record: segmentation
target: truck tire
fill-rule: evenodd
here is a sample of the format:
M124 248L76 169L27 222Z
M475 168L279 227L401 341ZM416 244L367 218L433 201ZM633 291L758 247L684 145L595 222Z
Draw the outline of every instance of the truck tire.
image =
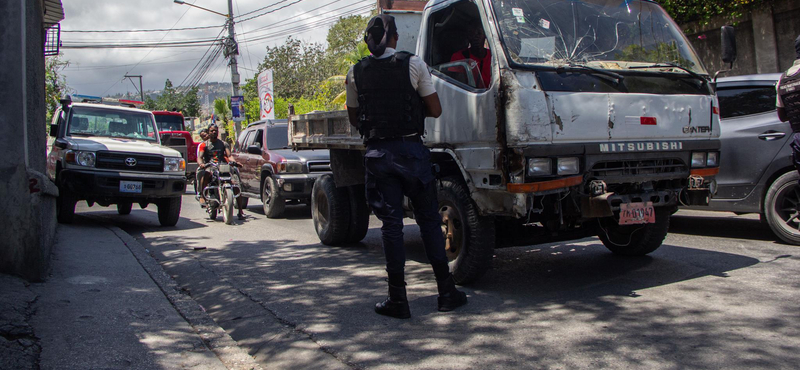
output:
M181 207L181 202L182 198L180 196L176 197L170 198L160 200L157 205L158 211L158 218L161 226L175 226L179 220Z
M228 225L232 224L234 219L233 214L234 204L235 200L232 189L226 188L223 192L223 200L222 204L223 218L224 222Z
M132 203L130 202L120 202L122 203L117 203L116 207L119 215L128 215L131 213L132 209Z
M59 196L57 197L56 212L58 222L64 224L69 224L73 222L77 200L75 198L69 191L64 188L59 188Z
M794 245L800 245L800 231L798 228L800 224L800 203L800 187L798 183L800 176L797 171L792 170L777 178L770 186L766 194L764 204L764 217L771 230L784 242Z
M598 219L599 226L598 235L603 244L612 252L615 254L627 256L644 256L656 250L661 246L669 228L669 221L671 213L671 209L664 207L655 207L655 223L636 225L619 225L616 217L607 217Z
M317 234L321 242L326 245L336 245L348 240L351 222L350 201L347 188L336 188L332 175L323 175L315 181L312 189L311 202L311 209L312 217Z
M349 198L350 202L350 224L346 241L350 243L359 243L366 235L369 228L369 224L370 210L366 200L365 188L364 185L354 185L348 187Z
M264 212L267 218L278 218L284 213L286 201L278 195L278 185L276 180L270 176L265 179L262 185L262 200Z
M476 205L472 200L465 184L458 178L443 178L438 189L438 196L439 212L442 216L446 251L450 264L450 269L456 282L463 285L476 281L491 267L495 242L495 223L493 218L480 216Z

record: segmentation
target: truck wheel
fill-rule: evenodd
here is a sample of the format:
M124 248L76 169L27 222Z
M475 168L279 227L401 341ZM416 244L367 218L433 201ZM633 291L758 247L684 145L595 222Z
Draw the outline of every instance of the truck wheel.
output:
M370 210L366 200L365 189L364 185L348 186L350 205L350 223L348 233L347 242L354 243L360 242L367 234L369 227L369 222Z
M182 197L177 197L162 199L158 202L158 218L161 226L172 226L176 225L180 217L181 203Z
M74 218L75 210L77 201L73 195L69 191L64 188L60 188L59 196L57 197L56 212L58 222L64 224L71 224Z
M223 194L223 200L222 204L223 218L225 224L229 225L233 223L233 211L235 198L234 197L232 189L224 189Z
M336 188L332 175L323 175L315 181L312 189L311 202L311 209L312 217L316 231L321 242L326 245L335 245L347 241L350 234L350 200L347 188Z
M132 209L132 203L130 202L123 202L121 203L117 203L116 207L117 207L118 214L123 215L128 215L131 213Z
M603 244L612 252L615 254L627 256L643 256L652 252L659 248L667 234L669 227L669 221L671 209L664 207L657 207L655 210L655 223L650 224L632 225L619 225L616 217L607 217L598 219L599 225L598 235Z
M264 212L267 218L278 218L283 214L285 207L285 200L278 195L278 185L276 180L271 177L267 177L263 183L262 192L262 200Z
M782 240L787 243L795 245L800 245L800 206L800 187L798 183L800 176L797 171L793 170L778 177L770 186L765 197L764 208L764 214L767 223L774 233Z
M439 212L442 216L443 224L442 229L444 234L446 251L450 264L450 269L457 284L467 284L475 281L483 275L491 266L495 241L495 223L492 217L486 217L480 216L477 207L472 200L466 187L459 179L451 178L446 178L441 180L438 193Z

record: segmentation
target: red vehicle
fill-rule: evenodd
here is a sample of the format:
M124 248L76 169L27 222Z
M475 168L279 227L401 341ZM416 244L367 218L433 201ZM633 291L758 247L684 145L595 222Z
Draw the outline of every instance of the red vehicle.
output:
M194 142L191 133L186 130L183 116L180 112L168 111L153 111L156 120L162 144L180 152L183 156L186 162L186 177L191 180L194 179L194 175L197 168L197 149L200 142Z

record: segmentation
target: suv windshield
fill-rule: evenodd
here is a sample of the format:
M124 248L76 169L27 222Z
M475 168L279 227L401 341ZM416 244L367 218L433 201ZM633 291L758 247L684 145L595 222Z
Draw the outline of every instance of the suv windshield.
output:
M151 114L143 112L128 111L78 106L73 106L67 132L67 136L97 136L127 138L151 141L157 141L157 136L156 129Z
M681 73L688 73L682 67L698 74L708 75L699 59L678 27L658 5L648 0L492 0L507 54L510 60L519 65L558 67L568 65L579 65L602 69L623 70L634 69L640 71L648 69Z
M183 117L178 115L174 115L156 114L155 117L157 123L160 131L184 131L184 121Z

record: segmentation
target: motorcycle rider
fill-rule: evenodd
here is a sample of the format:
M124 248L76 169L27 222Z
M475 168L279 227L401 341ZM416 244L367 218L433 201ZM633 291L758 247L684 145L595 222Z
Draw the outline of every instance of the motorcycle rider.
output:
M239 165L232 160L230 150L226 144L218 138L219 130L215 124L211 124L208 129L208 139L200 144L198 148L198 154L197 159L198 167L197 180L200 198L198 199L202 207L206 207L206 200L202 190L206 187L211 180L211 174L205 170L210 163L227 163L233 166ZM239 208L238 218L244 218L243 209Z
M796 58L793 64L781 77L776 87L777 91L777 112L780 120L784 122L789 121L794 135L793 141L790 145L793 152L793 158L796 169L800 172L800 133L800 99L800 35L795 41Z

